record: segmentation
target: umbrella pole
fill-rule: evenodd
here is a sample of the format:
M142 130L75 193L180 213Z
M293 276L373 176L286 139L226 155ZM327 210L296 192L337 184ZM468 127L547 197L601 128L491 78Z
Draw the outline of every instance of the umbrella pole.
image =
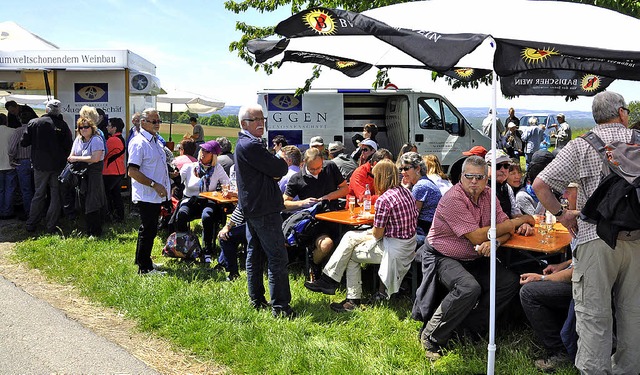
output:
M489 232L489 238L491 246L490 261L490 288L489 337L488 350L487 375L494 375L496 346L495 343L495 309L496 297L495 295L496 289L496 223L496 145L497 97L497 75L494 69L493 74L492 95L492 110L493 116L491 134L492 145L491 176L494 176L491 180L491 226Z
M172 140L172 115L173 103L170 103L170 118L169 135L169 142L173 141Z

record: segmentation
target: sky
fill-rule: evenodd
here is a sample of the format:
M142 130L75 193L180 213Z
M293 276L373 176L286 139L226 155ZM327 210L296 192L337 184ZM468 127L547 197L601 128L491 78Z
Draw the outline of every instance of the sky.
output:
M235 29L235 22L240 21L259 26L273 26L290 15L290 9L282 9L272 13L246 12L237 15L224 9L224 0L104 0L100 1L76 0L59 0L54 3L40 0L8 1L0 3L0 21L13 21L28 30L63 49L71 50L100 49L130 50L157 65L156 73L165 89L189 91L224 101L228 106L256 102L256 93L262 89L285 88L293 89L302 86L311 73L312 64L286 63L275 73L268 77L263 71L256 72L228 49L230 44L241 36ZM438 93L445 96L457 107L490 107L492 95L490 86L476 90L466 89L451 90L444 81L432 82L429 71L394 69L388 74L397 87ZM498 93L498 107L509 107L564 112L572 110L591 111L591 99L584 97L570 103L565 102L563 97L523 97L512 100L503 99ZM370 88L375 78L375 68L355 80L324 67L321 77L313 87L322 88ZM610 85L609 90L621 93L628 101L640 100L640 83L619 81Z

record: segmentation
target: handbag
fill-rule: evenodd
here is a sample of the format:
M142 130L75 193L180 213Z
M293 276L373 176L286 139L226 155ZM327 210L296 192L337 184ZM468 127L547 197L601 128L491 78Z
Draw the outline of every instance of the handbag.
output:
M58 181L63 185L69 187L74 187L78 186L80 178L85 175L88 167L88 163L84 162L80 162L72 163L68 162L58 177Z

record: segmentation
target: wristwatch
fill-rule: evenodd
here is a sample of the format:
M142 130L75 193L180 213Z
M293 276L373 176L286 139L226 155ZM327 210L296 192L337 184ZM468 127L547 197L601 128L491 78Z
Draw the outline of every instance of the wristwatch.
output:
M155 181L151 180L151 182L149 186L153 188L155 185Z
M545 281L546 277L547 276L543 275L541 277L541 281Z
M561 206L561 209L556 213L554 215L556 218L561 216L564 212L564 210Z

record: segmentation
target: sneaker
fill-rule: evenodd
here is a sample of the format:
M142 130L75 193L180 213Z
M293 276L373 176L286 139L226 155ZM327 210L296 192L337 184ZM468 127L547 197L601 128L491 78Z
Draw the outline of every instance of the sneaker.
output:
M428 360L432 361L436 361L442 357L442 353L440 345L436 343L429 338L427 333L423 330L420 337L422 345L425 350L425 356Z
M265 300L252 300L250 303L251 307L252 307L257 310L265 309L269 307L270 306L268 302Z
M162 270L164 269L164 265L161 263L153 263L153 269L156 270Z
M381 291L377 291L376 293L371 296L369 300L369 304L374 305L378 305L384 303L388 301L389 297L386 293Z
M203 259L203 263L206 265L210 265L212 262L212 256L209 254L205 254Z
M335 295L336 290L339 284L339 283L332 279L328 276L322 273L319 278L313 282L309 281L305 281L304 286L309 290L315 292L320 292L329 295Z
M146 276L163 276L167 274L168 273L164 271L160 271L156 269L152 269L152 270L146 272L142 272L141 275Z
M289 306L285 306L287 307L273 307L272 310L272 314L274 318L282 318L293 319L297 317L297 313Z
M564 366L570 365L571 361L567 354L560 352L561 353L556 353L549 356L547 358L535 360L534 364L537 369L546 372L554 372L558 368Z
M226 280L229 281L233 281L239 278L241 278L240 277L239 273L230 273Z
M356 309L361 303L360 299L348 299L348 298L338 303L331 303L330 306L331 309L336 312L350 312Z

